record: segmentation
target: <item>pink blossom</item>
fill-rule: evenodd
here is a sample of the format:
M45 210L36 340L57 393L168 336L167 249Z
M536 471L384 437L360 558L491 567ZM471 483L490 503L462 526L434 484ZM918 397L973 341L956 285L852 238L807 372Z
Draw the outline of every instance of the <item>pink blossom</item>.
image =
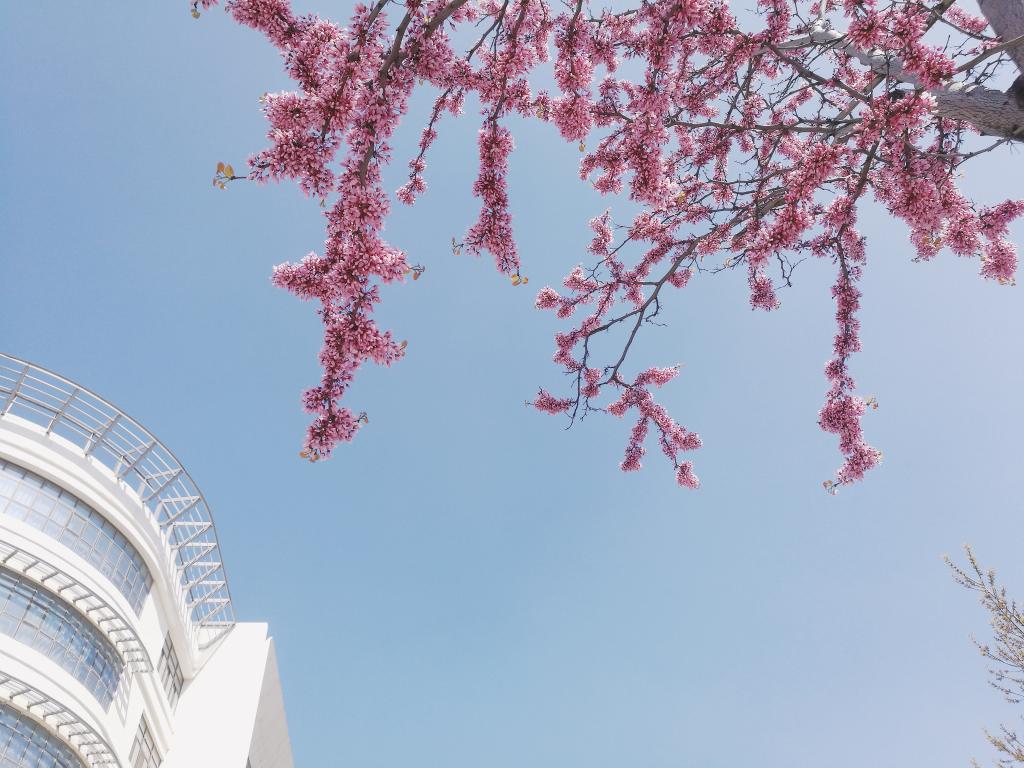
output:
M562 399L556 398L546 391L541 389L532 405L539 410L552 414L557 414L566 412L571 405L570 399Z
M558 305L560 298L559 294L553 289L549 287L544 287L538 294L535 301L535 306L539 309L550 309L554 308Z
M857 393L850 366L860 349L861 281L868 245L856 227L860 202L872 197L905 224L914 259L936 259L945 251L978 261L982 277L1012 284L1018 262L1008 226L1024 213L1024 200L979 207L956 186L968 124L952 119L935 96L950 82L984 85L1004 65L995 57L958 74L966 62L991 45L984 20L962 10L874 0L757 0L755 16L734 14L723 0L650 0L625 11L533 0L507 4L498 0L413 0L359 4L345 25L293 12L289 0L228 0L225 6L235 20L262 33L277 50L295 90L264 95L268 144L250 157L248 178L260 182L290 180L324 208L326 235L322 251L274 268L272 283L314 303L323 326L322 379L302 395L312 419L305 446L312 459L328 455L368 422L341 404L358 370L367 361L390 366L407 349L373 319L382 285L422 274L401 249L382 239L392 200L381 179L393 160L391 143L418 89L429 89L432 106L396 198L409 206L427 191L428 159L447 115L461 116L467 104L479 106L478 169L472 190L481 207L459 247L493 257L497 270L523 284L523 260L539 271L541 254L520 254L515 239L509 181L514 129L526 118L548 123L579 157L579 177L602 195L627 193L635 208L631 218L616 223L609 209L589 221L593 234L568 261L587 260L568 271L561 288L544 287L534 299L537 309L553 310L556 324L554 361L570 384L562 397L541 389L532 406L571 419L596 411L634 418L621 468L639 470L648 440L656 442L684 488L700 484L682 455L701 446L700 437L677 423L650 392L676 378L679 369L643 362L647 329L664 323L669 302L684 301L694 277L739 268L746 274L750 307L773 311L803 257L837 272L831 289L836 327L819 425L837 438L843 461L832 487L859 480L881 457L864 438L865 402ZM673 339L673 350L710 324L697 317ZM941 20L949 44L936 48L927 31ZM840 42L817 39L828 30L845 30ZM555 86L537 68L551 59ZM194 9L211 7L216 0L192 0ZM437 248L413 242L424 258ZM217 186L238 179L218 171Z
M677 483L682 487L694 490L698 489L700 485L700 480L693 472L693 468L692 463L688 461L680 462L680 464L676 471L676 475Z

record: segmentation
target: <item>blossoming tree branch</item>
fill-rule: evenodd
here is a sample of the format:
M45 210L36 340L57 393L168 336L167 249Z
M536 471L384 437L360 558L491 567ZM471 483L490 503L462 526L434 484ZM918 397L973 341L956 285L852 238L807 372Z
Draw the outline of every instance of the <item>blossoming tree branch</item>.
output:
M322 382L303 393L304 406L313 416L302 454L315 461L354 436L367 419L344 404L345 392L365 360L388 365L402 357L406 348L372 319L381 284L418 278L424 268L381 236L392 192L382 186L382 167L392 161L391 141L415 88L433 88L436 98L397 200L410 206L426 188L427 159L445 115L460 115L468 95L480 105L479 172L472 193L481 200L480 215L454 248L492 256L497 269L517 284L524 282L510 214L507 177L513 142L507 119L514 115L550 122L581 159L580 177L603 193L627 195L642 211L620 227L605 213L594 217L588 258L557 287L542 288L535 305L562 320L553 361L569 374L565 391L539 390L533 406L575 419L597 409L633 421L621 469L638 470L650 431L684 487L699 483L686 454L702 445L698 435L679 424L654 397L678 370L637 362L631 354L638 336L697 274L745 269L753 309L772 311L797 259L810 255L832 264L836 330L819 424L837 437L843 461L828 489L858 480L880 461L880 452L865 441L860 419L873 402L856 394L850 359L860 349L858 311L867 244L856 227L860 205L871 197L906 224L917 259L931 259L943 249L979 260L981 277L1012 284L1017 262L1007 225L1024 211L1024 200L979 206L957 189L958 168L974 157L1024 136L1024 63L1024 0L981 0L982 19L947 0L932 4L903 0L756 0L757 6L736 13L722 0L645 0L635 7L602 10L582 0L385 0L357 7L346 25L295 13L287 0L228 0L226 10L240 23L260 31L279 52L298 89L264 96L270 146L250 158L247 178L259 181L291 179L324 206L327 223L323 252L274 268L273 281L301 298L317 300L324 329ZM240 178L230 166L219 166L215 184ZM195 0L195 16L218 0ZM1005 92L992 86L1013 81Z

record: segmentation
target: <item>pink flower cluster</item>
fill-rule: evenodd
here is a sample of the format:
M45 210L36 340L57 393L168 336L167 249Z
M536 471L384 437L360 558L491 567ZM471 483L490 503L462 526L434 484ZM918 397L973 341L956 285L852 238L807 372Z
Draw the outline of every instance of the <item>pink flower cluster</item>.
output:
M1024 201L979 208L956 187L968 126L938 116L930 89L960 77L983 81L999 70L989 62L957 75L964 61L993 46L982 21L959 8L864 0L758 0L759 25L736 17L724 0L652 0L612 12L583 2L554 5L547 0L380 0L358 7L346 26L294 13L288 0L227 0L227 9L237 21L260 31L279 50L297 91L264 95L269 145L250 159L252 180L291 180L325 207L327 238L322 252L274 269L274 283L317 303L324 330L322 381L304 394L303 403L313 417L304 452L314 458L327 455L368 421L340 404L357 371L366 360L390 366L406 349L372 319L381 286L423 271L380 237L391 205L381 172L391 160L390 142L417 87L439 92L397 199L411 205L426 189L427 159L444 114L460 115L469 96L480 106L479 169L473 189L481 210L458 247L492 254L498 270L521 284L508 187L514 121L528 117L551 123L581 157L580 178L603 194L627 193L640 210L618 228L607 211L590 222L589 262L571 269L559 288L543 287L535 304L567 324L555 336L554 362L569 374L570 389L562 395L540 390L532 406L574 419L593 411L636 416L620 467L625 471L639 470L648 439L656 439L684 488L699 484L684 454L701 446L699 436L676 423L651 392L677 376L678 369L634 365L639 335L661 321L663 308L699 274L744 269L752 308L774 311L805 255L831 262L838 274L832 288L837 331L826 373L829 385L818 423L837 437L844 462L830 488L853 482L878 463L881 453L867 444L861 424L868 402L857 395L849 361L859 349L860 278L866 261L865 241L855 228L858 204L870 194L906 225L918 259L931 259L943 249L978 260L983 277L1012 284L1018 260L1007 227L1024 213ZM530 78L554 48L554 93L534 89ZM841 45L808 34L807 18L847 30ZM212 6L216 0L194 0L193 8Z
M660 387L676 376L679 370L673 368L652 368L640 374L634 382L624 388L619 398L608 406L607 411L616 416L621 417L634 408L638 413L638 418L631 431L624 458L619 467L624 471L635 471L641 468L641 460L645 453L644 442L651 423L657 428L659 444L664 454L674 464L678 485L696 490L700 481L693 472L692 462L680 460L680 453L700 448L702 443L698 435L677 424L663 407L655 402L649 388L652 384Z
M480 168L479 175L472 192L482 200L482 206L477 223L470 228L465 241L471 251L478 254L484 249L493 254L499 271L503 273L518 272L519 260L512 234L512 227L507 190L508 158L514 145L509 130L492 121L479 134Z

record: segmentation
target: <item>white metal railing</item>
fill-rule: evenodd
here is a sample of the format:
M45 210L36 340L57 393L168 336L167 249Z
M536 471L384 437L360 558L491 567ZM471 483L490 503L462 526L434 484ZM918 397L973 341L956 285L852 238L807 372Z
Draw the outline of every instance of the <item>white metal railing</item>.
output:
M136 493L158 526L171 551L178 576L183 611L201 649L212 644L236 622L212 515L200 489L172 452L140 424L108 401L59 375L28 362L0 352L0 419L10 414L29 421L44 429L47 435L57 435L80 447L84 455L108 468L118 480Z

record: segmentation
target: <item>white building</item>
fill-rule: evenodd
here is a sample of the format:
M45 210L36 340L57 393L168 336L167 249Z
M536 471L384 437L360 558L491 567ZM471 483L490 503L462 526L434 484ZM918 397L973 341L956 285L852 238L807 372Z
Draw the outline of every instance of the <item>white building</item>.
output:
M265 624L236 622L213 521L202 493L171 452L132 418L82 387L36 366L0 353L0 766L34 768L292 768L292 758L274 649Z

